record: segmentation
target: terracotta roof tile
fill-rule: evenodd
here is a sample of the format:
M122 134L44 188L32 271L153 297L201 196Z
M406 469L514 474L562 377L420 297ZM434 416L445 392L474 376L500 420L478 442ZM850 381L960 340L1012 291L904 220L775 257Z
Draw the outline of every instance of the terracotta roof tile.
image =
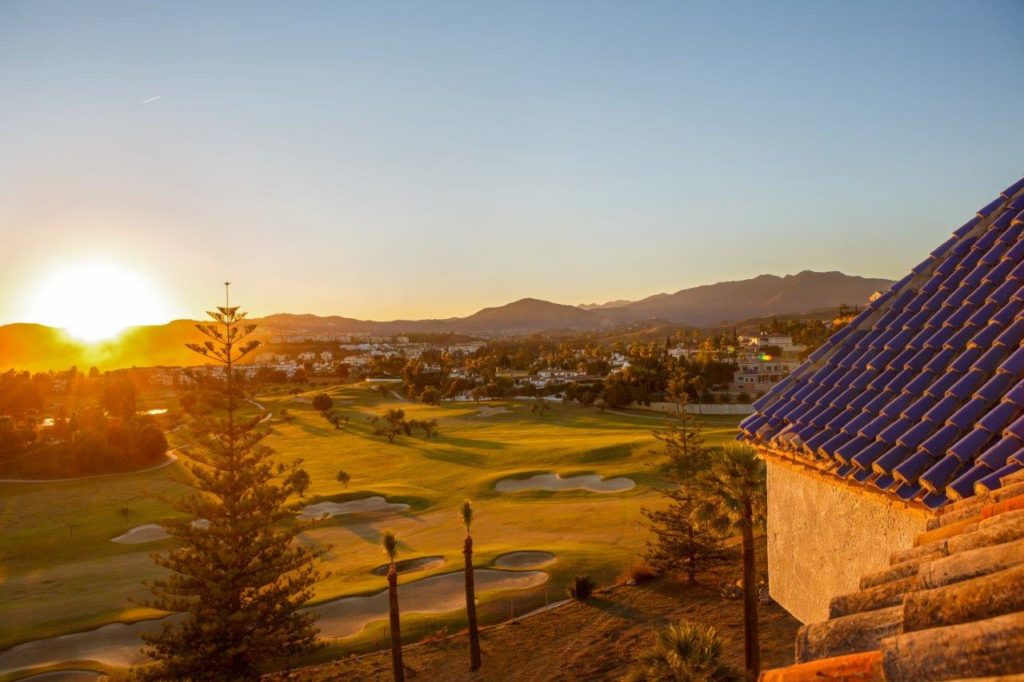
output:
M915 547L893 553L889 567L862 576L859 591L831 599L829 620L803 626L797 636L795 665L762 673L761 682L781 682L823 680L884 680L892 682L923 682L984 677L990 680L1014 680L1024 669L1024 469L1002 478L1002 488L951 504L932 522L937 527L917 537Z

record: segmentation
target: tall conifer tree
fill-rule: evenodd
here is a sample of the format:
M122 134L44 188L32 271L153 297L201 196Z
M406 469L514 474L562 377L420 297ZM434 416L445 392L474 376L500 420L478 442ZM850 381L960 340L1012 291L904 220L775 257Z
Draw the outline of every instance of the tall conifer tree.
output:
M315 568L318 552L292 542L305 527L296 522L287 498L296 492L292 474L298 470L301 459L288 465L271 462L272 450L260 442L268 433L257 416L246 418L238 414L240 393L234 377L234 365L258 347L259 342L248 338L257 326L243 323L247 315L230 305L226 295L225 305L207 313L214 322L196 326L209 340L188 348L224 366L224 379L218 384L224 398L224 414L199 417L192 426L197 444L187 464L194 492L173 502L174 508L185 516L163 524L176 546L166 553L152 555L157 564L169 570L167 577L149 583L155 597L147 605L169 612L184 612L184 618L173 619L160 634L144 636L147 653L157 662L139 671L142 679L237 680L257 679L270 661L308 651L315 646L317 632L312 614L298 610L313 594L313 586L319 576Z
M684 570L690 584L696 584L698 574L731 558L734 554L723 546L724 535L715 525L694 516L695 505L701 492L695 488L695 477L711 465L711 456L704 443L702 423L686 410L688 397L683 389L673 394L678 410L678 420L670 423L668 429L654 432L654 436L664 444L668 460L661 495L667 499L667 505L655 509L647 508L641 509L655 537L647 543L645 558L658 571ZM685 385L685 379L675 384L680 387Z

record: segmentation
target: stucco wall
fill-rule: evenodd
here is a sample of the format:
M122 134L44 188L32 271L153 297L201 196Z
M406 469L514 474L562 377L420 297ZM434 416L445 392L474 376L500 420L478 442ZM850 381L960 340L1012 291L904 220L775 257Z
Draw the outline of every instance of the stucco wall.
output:
M816 471L769 457L767 461L768 518L767 522L770 595L775 600L801 622L808 623L827 619L829 601L833 596L856 591L862 574L888 565L888 558L893 550L910 547L914 536L925 531L930 512L909 507L901 502L847 486Z

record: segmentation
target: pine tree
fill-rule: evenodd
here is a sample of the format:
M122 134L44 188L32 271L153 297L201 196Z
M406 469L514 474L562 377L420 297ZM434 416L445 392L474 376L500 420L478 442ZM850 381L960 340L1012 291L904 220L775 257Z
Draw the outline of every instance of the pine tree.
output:
M473 510L470 500L465 500L460 509L460 516L466 531L463 551L465 559L465 590L471 661L471 671L477 671L481 666L481 656L479 634L476 610L475 585L475 579L473 563L473 541L470 531L473 518Z
M272 660L307 652L316 645L315 616L298 609L313 596L312 588L319 576L314 566L319 552L296 545L293 540L305 527L296 522L287 498L296 490L287 480L298 469L301 459L287 465L271 462L272 450L259 442L268 434L259 424L259 417L245 418L239 415L239 394L234 377L234 366L260 344L248 339L256 325L242 323L246 316L227 302L209 314L215 323L196 326L209 340L202 344L189 344L189 348L224 366L224 378L220 385L226 416L199 416L192 427L199 448L193 448L187 465L194 493L172 502L174 508L185 516L162 524L176 544L168 553L152 555L157 564L169 570L167 577L149 583L155 597L145 605L169 612L184 612L185 618L172 621L160 634L145 635L146 653L157 662L138 671L142 679L256 680Z
M703 424L686 411L686 393L682 392L676 396L682 408L677 422L670 423L668 430L654 432L655 437L664 443L668 460L661 495L669 501L663 508L642 510L654 535L654 540L648 541L645 560L659 572L685 570L690 584L696 584L699 573L729 560L734 555L723 546L724 536L717 527L710 523L694 517L695 504L698 492L694 487L695 477L709 466L711 460L702 435Z

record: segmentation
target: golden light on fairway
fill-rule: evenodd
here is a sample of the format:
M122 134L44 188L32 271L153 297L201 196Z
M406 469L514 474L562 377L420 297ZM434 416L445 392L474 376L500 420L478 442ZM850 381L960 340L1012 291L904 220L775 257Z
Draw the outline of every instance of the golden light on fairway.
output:
M94 342L114 337L127 326L167 322L165 302L148 278L127 268L105 262L85 262L64 267L44 276L31 296L27 306L29 318L34 321L65 329L70 335L83 341Z

